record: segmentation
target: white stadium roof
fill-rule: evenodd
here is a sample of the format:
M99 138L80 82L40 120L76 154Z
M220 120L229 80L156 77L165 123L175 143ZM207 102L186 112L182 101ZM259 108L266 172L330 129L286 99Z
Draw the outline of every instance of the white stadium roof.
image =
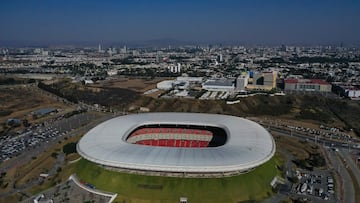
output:
M103 165L117 168L150 171L174 172L195 173L217 173L239 171L246 171L258 166L268 161L275 154L275 144L271 135L261 125L249 120L232 116L212 114L190 113L145 113L117 117L100 124L88 132L79 142L77 146L78 153L87 160ZM219 127L225 130L227 136L227 140L225 144L217 147L195 148L159 147L134 144L129 143L125 140L133 130L141 126L151 124L172 124L187 125L210 126Z

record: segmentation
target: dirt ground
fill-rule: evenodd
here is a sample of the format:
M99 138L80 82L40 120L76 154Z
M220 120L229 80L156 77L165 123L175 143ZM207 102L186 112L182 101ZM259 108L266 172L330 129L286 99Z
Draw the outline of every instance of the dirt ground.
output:
M120 88L129 89L138 92L142 93L152 89L156 88L156 84L161 81L168 79L169 78L165 78L145 79L133 79L121 78L123 79L111 80L102 82L98 84L91 85L91 87L100 87L104 88L105 87L116 88Z
M6 122L8 118L13 118L26 119L31 122L34 121L33 117L31 116L31 112L44 108L53 108L60 109L64 111L67 111L73 108L69 106L60 101L58 101L54 98L45 93L38 90L37 87L15 87L13 88L6 88L0 89L0 124ZM0 131L3 127L1 124Z
M17 168L16 173L20 176L16 178L19 178L16 185L22 185L26 184L29 180L37 179L41 173L46 173L52 168L56 161L55 158L51 157L48 153L47 155L49 156L40 157L39 159L37 158L34 160L29 164L25 165L22 167Z

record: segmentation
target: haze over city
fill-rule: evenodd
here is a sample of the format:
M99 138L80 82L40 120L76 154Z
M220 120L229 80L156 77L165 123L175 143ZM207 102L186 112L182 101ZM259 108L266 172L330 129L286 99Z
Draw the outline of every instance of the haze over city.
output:
M309 1L285 1L281 0L259 1L237 1L233 0L217 1L192 1L188 0L180 1L89 1L36 1L15 0L13 1L2 1L0 5L0 22L3 26L0 36L0 46L31 45L95 44L100 43L110 44L115 43L139 44L154 43L176 43L180 44L193 43L228 43L251 44L303 44L307 45L322 44L344 44L349 45L360 44L360 1Z

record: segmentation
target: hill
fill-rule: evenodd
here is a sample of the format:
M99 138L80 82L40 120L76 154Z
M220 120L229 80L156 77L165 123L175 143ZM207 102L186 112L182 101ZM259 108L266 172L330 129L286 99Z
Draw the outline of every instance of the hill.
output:
M357 101L335 99L314 95L297 95L275 96L258 95L252 97L242 98L239 104L228 105L225 101L217 100L205 100L183 99L179 98L171 99L155 99L142 96L130 105L131 109L136 109L139 107L146 107L155 112L171 111L176 112L198 112L224 114L247 117L245 116L271 116L279 118L304 121L321 125L330 125L345 131L350 131L352 128L359 137L360 133L360 103Z
M178 98L169 99L153 98L147 96L141 95L141 93L130 88L121 88L118 86L88 86L72 83L67 80L63 80L50 84L39 83L39 87L75 102L82 101L89 104L98 104L119 111L138 111L140 107L145 107L154 112L196 112L224 114L239 116L273 116L286 119L305 121L310 123L330 125L345 131L349 131L353 130L359 137L360 134L360 103L357 101L330 98L319 95L294 95L278 96L258 95L241 99L240 103L229 105L223 100L202 100Z

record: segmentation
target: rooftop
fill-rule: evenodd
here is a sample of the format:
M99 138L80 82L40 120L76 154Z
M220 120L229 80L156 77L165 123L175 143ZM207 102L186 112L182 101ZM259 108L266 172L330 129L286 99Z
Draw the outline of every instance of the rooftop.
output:
M329 85L329 83L323 80L319 79L296 79L290 78L292 79L287 79L286 78L285 83L295 84L297 83L306 84L316 84Z
M204 85L211 86L230 86L230 87L234 85L234 80L226 79L209 79L211 80L207 80L204 84Z
M118 117L107 121L90 130L78 143L77 148L80 155L93 162L107 166L137 170L175 172L210 172L214 173L219 172L244 171L249 170L262 164L269 160L275 154L275 145L272 137L261 125L249 120L232 116L211 114L189 113L145 113L143 114L136 114ZM190 125L219 127L225 130L228 136L226 143L222 146L209 148L185 148L163 147L155 147L143 145L136 145L128 143L126 139L132 131L140 126L157 124L169 124Z

